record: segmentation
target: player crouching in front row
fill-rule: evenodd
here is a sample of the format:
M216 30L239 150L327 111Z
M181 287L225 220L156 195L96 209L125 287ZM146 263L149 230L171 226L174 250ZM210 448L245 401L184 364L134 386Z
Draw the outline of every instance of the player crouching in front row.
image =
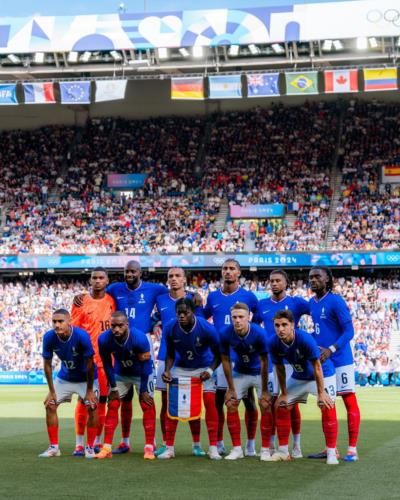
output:
M54 312L52 317L53 329L46 332L43 338L43 346L44 370L49 390L48 394L44 402L46 410L46 422L50 445L48 449L38 456L44 458L57 457L61 455L58 443L58 431L59 425L57 411L58 405L64 402L70 402L73 394L77 394L87 407L89 417L87 425L87 443L85 449L85 458L94 458L93 444L97 433L98 418L97 413L97 399L98 395L97 368L93 361L94 352L89 335L85 330L71 326L71 319L67 310L59 309ZM52 359L55 352L61 361L61 369L53 383Z
M276 424L279 442L279 450L269 457L265 457L264 461L281 461L289 460L288 444L290 431L290 412L294 403L299 402L306 403L308 394L311 393L317 396L317 403L322 413L322 426L326 441L327 457L327 464L337 466L336 447L338 427L335 404L336 390L336 378L335 369L331 361L327 359L321 367L319 347L313 337L305 331L295 328L294 318L292 313L288 310L281 310L274 317L274 325L277 336L269 341L269 350L273 363L276 365L280 389L280 394L276 401ZM293 367L293 375L286 381L284 359Z
M266 453L270 457L269 447L273 428L273 417L271 409L272 396L267 390L268 378L268 349L266 332L259 326L250 322L250 310L246 304L238 302L231 309L232 324L220 331L220 346L223 368L228 384L228 388L225 398L227 409L227 424L231 436L233 448L224 459L233 460L243 458L244 454L241 445L241 429L238 408L243 397L248 394L248 390L254 387L257 392L261 413L261 435L262 441L261 460ZM235 363L232 371L231 360Z
M143 424L145 436L144 459L155 460L154 449L154 444L156 421L156 413L154 401L154 375L149 342L145 334L136 328L129 326L127 317L124 312L118 311L111 314L111 329L107 330L101 334L98 340L100 354L110 387L107 412L104 430L104 444L99 453L95 455L96 459L112 458L112 443L115 430L118 424L118 413L121 401L131 389L135 388L138 395L141 408L143 412Z

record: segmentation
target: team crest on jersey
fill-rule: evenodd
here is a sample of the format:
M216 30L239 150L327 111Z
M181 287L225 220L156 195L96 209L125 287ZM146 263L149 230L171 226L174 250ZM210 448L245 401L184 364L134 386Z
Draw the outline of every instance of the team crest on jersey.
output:
M144 294L142 293L140 294L140 298L138 302L138 303L142 303L140 304L146 303L145 299L144 298Z
M323 307L321 311L321 313L320 318L322 319L326 319L327 317L325 313L325 308Z
M296 349L296 354L299 359L301 359L305 357L301 354L299 349Z
M251 345L249 345L248 348L249 352L254 352L254 347Z
M78 356L79 354L76 350L76 349L73 345L72 350L72 356Z
M285 310L288 310L289 309L287 304L286 306L285 304Z
M200 342L200 337L196 337L196 342L195 347L201 347L202 344Z

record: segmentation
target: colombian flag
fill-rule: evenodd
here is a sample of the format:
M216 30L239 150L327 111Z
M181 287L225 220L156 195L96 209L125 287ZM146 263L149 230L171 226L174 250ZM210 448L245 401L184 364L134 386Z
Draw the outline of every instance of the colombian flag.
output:
M364 76L364 91L370 91L395 90L398 88L397 83L397 68L393 67L393 68L384 68L365 69L363 70Z
M168 389L168 418L175 419L182 421L188 421L197 419L201 416L202 408L202 394L203 388L201 378L185 377L181 377L177 378L174 378L171 383L167 385Z
M190 77L186 78L171 78L171 99L196 100L204 100L204 81L202 77Z

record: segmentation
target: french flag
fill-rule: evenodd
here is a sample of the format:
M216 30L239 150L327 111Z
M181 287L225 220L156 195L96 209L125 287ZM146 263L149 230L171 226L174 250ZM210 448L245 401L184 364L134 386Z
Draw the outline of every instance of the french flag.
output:
M202 408L202 391L203 389L202 382L199 378L183 377L174 378L170 384L168 384L168 418L175 419L186 422L192 420L197 419L201 416Z
M49 82L47 83L36 83L24 84L25 104L34 104L55 103L54 88L54 83Z

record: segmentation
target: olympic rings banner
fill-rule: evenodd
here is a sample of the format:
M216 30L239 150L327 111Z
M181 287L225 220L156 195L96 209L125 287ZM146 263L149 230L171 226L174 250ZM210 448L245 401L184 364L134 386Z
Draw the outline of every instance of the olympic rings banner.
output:
M237 260L242 267L270 268L278 266L293 268L321 265L335 268L348 267L372 267L376 266L395 267L400 267L400 251L378 251L374 252L332 252L310 253L271 253L203 254L131 255L50 255L52 256L22 254L13 256L0 256L0 270L16 270L20 271L35 270L89 269L100 266L110 269L122 269L129 260L137 260L143 268L154 269L166 269L173 266L196 269L200 268L204 269L219 268L226 259L233 258Z
M57 52L126 49L141 49L162 47L216 46L221 45L263 43L341 38L353 38L359 36L399 36L400 24L400 4L398 0L353 0L329 1L273 0L267 3L254 0L250 2L239 2L246 7L193 10L179 10L168 12L130 13L124 9L114 13L92 13L88 15L71 15L51 16L33 15L29 17L0 17L0 53Z

